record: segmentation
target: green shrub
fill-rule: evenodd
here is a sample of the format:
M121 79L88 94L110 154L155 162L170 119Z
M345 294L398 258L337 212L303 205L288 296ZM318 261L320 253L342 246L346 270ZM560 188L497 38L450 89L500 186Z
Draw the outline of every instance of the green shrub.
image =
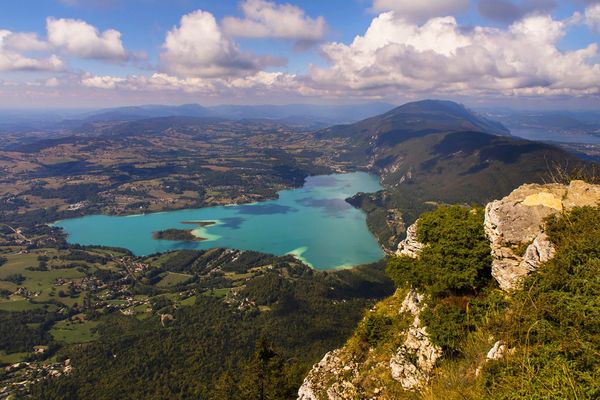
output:
M466 312L456 304L452 303L439 303L434 306L424 309L420 316L423 322L427 327L427 331L431 341L442 348L445 354L457 354L461 352L461 347L464 337L472 327L469 323Z
M391 330L393 323L392 317L375 313L371 313L361 323L357 331L358 337L372 347L375 347L387 338Z
M25 280L26 279L22 274L19 273L15 274L11 274L1 279L8 282L11 282L17 285L21 285Z
M428 245L417 260L407 257L398 257L389 261L387 272L399 287L410 286L434 297L441 297L449 295L473 294L489 284L491 276L491 259L489 243L484 231L483 225L484 213L480 208L469 208L458 206L442 206L434 211L423 214L420 218L418 224L418 240Z

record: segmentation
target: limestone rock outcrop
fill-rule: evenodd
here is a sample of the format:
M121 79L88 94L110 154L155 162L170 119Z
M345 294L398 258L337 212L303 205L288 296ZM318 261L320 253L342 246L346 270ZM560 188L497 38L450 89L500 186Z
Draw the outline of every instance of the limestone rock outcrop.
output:
M537 269L540 264L554 257L554 249L544 231L544 221L548 216L580 206L594 206L600 204L600 186L586 183L582 181L572 181L569 185L553 184L540 185L536 184L527 184L520 187L504 198L487 204L485 215L485 231L491 242L493 260L492 274L503 290L509 291L515 289L522 278Z
M298 392L298 400L320 400L324 398L333 400L350 399L356 398L357 392L355 387L351 382L356 376L358 372L355 364L342 359L342 355L343 349L336 349L326 354L318 364L314 365L304 381ZM328 386L329 379L323 379L328 376L336 381Z
M515 349L507 349L506 343L500 340L495 342L491 349L488 351L484 360L475 370L475 376L480 376L482 370L485 364L491 361L499 360L505 357L506 353L514 353Z
M406 333L406 338L402 346L397 350L395 355L390 360L390 369L392 378L399 382L405 390L415 391L428 381L437 361L442 355L442 350L430 341L426 331L426 327L422 326L420 319L420 314L424 306L423 301L423 296L412 289L407 295L401 307L401 312L409 312L414 318L412 323Z
M506 344L502 341L496 341L492 347L488 352L486 356L486 360L498 360L505 356L506 348Z
M423 248L424 244L419 242L417 238L417 223L414 223L407 229L406 234L406 238L399 243L398 248L396 252L397 255L403 255L411 257L416 258Z
M356 354L345 347L327 353L320 362L314 365L304 380L298 392L298 400L351 400L359 398L380 399L390 399L383 389L374 386L380 385L378 374L386 375L397 381L404 390L416 391L423 387L429 380L437 361L442 355L442 350L430 342L425 326L421 324L420 315L425 303L422 295L412 289L404 297L398 309L397 302L394 309L399 315L411 318L411 324L404 330L399 332L402 343L397 349L385 356L372 358L370 349L366 356L356 358ZM368 380L370 388L363 386Z

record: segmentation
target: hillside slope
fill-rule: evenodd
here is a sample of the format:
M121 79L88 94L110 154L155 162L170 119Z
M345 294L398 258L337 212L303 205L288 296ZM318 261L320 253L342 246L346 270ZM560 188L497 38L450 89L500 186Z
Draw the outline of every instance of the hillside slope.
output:
M399 287L394 295L376 305L368 312L344 347L330 352L310 371L299 391L299 400L384 399L579 398L596 398L600 393L600 363L597 356L600 346L600 186L573 180L570 185L525 185L503 199L489 204L486 209L455 206L443 207L422 216L398 248L398 256L390 261L387 270Z
M573 155L552 145L528 141L510 136L502 125L471 112L459 104L446 101L428 100L404 105L379 116L350 125L333 127L316 133L318 138L343 137L348 139L348 150L339 156L357 165L362 165L380 175L386 190L376 195L358 195L350 201L356 206L363 208L369 214L368 223L385 247L392 248L397 244L399 237L392 229L396 224L386 223L390 220L389 210L395 210L402 215L405 223L410 224L424 211L428 210L428 202L483 204L493 199L505 196L514 188L525 183L542 183L550 180L549 175L556 166L576 170L585 168L585 163Z
M135 263L148 266L137 274L130 290L138 297L144 293L149 297L149 308L137 308L133 315L119 312L97 312L90 317L97 327L96 340L74 345L50 343L58 360L69 360L70 372L54 379L43 379L26 382L21 374L1 375L1 388L8 379L7 387L17 392L30 386L32 399L222 399L235 400L260 399L259 391L268 399L290 399L301 384L303 376L327 349L340 346L360 319L362 312L376 301L393 293L393 284L386 275L382 263L345 270L318 272L289 256L279 257L260 253L221 249L203 251L185 250L133 259ZM162 283L169 277L188 277L184 280ZM180 295L198 293L185 301L179 301Z

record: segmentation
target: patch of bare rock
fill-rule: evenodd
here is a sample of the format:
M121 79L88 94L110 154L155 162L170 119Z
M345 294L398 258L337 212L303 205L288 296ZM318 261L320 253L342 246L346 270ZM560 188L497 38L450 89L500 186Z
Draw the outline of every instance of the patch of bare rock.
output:
M503 290L510 291L518 287L518 283L523 277L537 269L540 264L552 258L555 251L545 232L544 220L551 215L583 206L594 206L600 204L600 186L586 183L582 181L572 181L569 185L553 184L540 185L536 184L527 184L520 187L504 198L487 204L485 215L485 231L491 243L493 260L492 269L492 274Z

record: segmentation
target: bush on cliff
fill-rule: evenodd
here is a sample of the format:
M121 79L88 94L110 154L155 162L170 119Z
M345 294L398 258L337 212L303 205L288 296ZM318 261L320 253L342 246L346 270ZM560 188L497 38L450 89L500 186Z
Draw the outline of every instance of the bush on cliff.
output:
M411 287L426 295L427 306L421 315L423 322L427 327L431 341L441 347L447 356L455 356L460 354L464 339L469 332L475 329L477 321L481 320L490 307L483 299L482 291L492 285L490 246L483 227L484 213L483 209L458 206L443 206L421 216L417 224L417 239L426 245L418 258L402 256L391 259L386 270L399 287Z
M437 298L452 295L474 294L489 283L491 276L490 272L491 264L490 247L483 228L484 211L480 208L470 208L458 206L442 206L434 211L423 214L418 222L417 239L427 246L418 259L402 256L390 260L387 271L399 287L410 286L420 291Z

